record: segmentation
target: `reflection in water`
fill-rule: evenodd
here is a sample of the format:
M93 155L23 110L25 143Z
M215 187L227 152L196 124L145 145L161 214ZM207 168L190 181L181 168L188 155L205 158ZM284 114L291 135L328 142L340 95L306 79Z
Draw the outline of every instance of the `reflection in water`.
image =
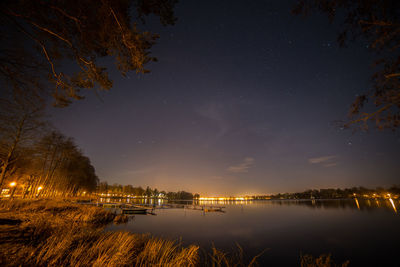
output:
M394 211L395 211L396 214L397 212L397 210L393 200L392 199L391 197L389 200L392 206Z
M181 204L179 205L174 205L174 208L188 208L189 206L212 207L223 207L229 205L239 205L243 211L243 207L256 204L269 205L281 205L290 206L294 205L301 206L305 206L314 209L356 209L361 211L365 210L369 211L381 209L397 213L396 205L400 205L399 199L394 199L390 198L386 199L375 199L375 201L371 201L370 199L362 199L354 198L354 201L348 199L322 200L317 199L307 200L249 200L251 199L243 200L191 200L169 201L166 199L138 198L99 198L98 202L105 203L121 203L136 204L158 208L164 208L172 206L169 204Z
M111 198L107 197L109 198L99 198L97 202L102 203L119 203L136 204L147 205L160 206L169 202L165 199L143 198L130 198L126 197L116 198Z
M355 202L357 206L358 210L360 210L360 206L357 198L354 198Z
M293 205L306 206L313 209L356 209L362 211L384 210L393 212L397 213L396 205L400 205L399 199L386 199L380 200L376 199L374 202L364 199L360 199L354 198L354 201L344 199L336 200L282 200L271 200L263 202L268 203L280 205L286 205L290 206Z

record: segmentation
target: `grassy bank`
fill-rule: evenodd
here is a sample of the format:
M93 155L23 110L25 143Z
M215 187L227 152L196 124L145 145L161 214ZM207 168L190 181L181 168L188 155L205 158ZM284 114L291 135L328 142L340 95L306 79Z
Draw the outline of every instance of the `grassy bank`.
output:
M70 202L47 200L28 201L15 200L13 201L0 201L0 266L46 266L50 265L55 266L146 266L153 265L174 266L194 266L198 261L198 246L181 247L172 241L154 238L148 235L133 234L125 232L106 232L102 230L104 226L114 221L124 221L124 218L119 217L103 209L91 206L74 204Z
M0 266L172 266L257 266L256 260L259 255L247 262L244 259L242 250L239 246L237 252L228 254L214 248L208 253L201 252L198 246L194 245L184 247L173 241L156 238L146 234L134 234L126 232L104 232L104 226L108 224L126 222L127 218L123 215L116 215L104 209L92 206L75 204L69 201L56 200L1 200L0 205ZM335 266L329 257L324 256L316 258L307 255L302 257L299 265L320 267Z

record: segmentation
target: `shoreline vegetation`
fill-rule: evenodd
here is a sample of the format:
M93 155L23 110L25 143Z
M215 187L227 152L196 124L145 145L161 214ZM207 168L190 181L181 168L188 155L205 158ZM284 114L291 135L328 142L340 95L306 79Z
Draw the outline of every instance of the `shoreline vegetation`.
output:
M153 265L172 266L194 266L199 260L198 246L193 245L184 247L173 241L160 239L146 234L134 234L126 232L112 232L104 231L104 227L110 223L126 222L125 218L100 208L91 206L75 204L68 201L41 200L17 200L9 201L1 200L0 205L0 241L0 262L2 266L129 266L149 266Z
M276 200L291 199L295 200L320 199L350 199L354 198L375 199L387 199L392 198L397 200L400 196L400 186L394 185L388 188L379 187L373 188L367 188L362 186L342 189L340 188L332 188L310 189L300 192L259 195L231 196L203 196L184 191L172 192L160 191L156 188L153 189L148 186L144 190L141 186L135 187L131 185L123 185L117 184L109 185L105 182L101 182L93 194L97 197L104 198L118 198L122 197L137 198L152 198L172 200L206 200L216 201L220 200L224 201L237 200Z
M73 203L69 200L57 200L43 199L29 200L16 199L12 200L0 200L0 265L5 266L257 266L257 260L265 251L248 260L244 255L243 251L239 245L235 253L224 253L213 246L208 254L196 245L183 246L177 241L166 240L154 237L149 234L135 234L127 232L120 232L105 231L104 227L111 223L126 223L128 218L124 215L118 215L98 207ZM299 266L310 267L337 266L348 266L348 262L338 265L334 264L330 255L322 255L316 258L309 255L302 255L300 259Z

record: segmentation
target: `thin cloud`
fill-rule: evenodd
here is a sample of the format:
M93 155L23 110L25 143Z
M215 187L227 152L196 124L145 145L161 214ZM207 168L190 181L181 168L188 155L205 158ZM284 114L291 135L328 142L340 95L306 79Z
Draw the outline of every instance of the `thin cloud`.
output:
M227 171L234 173L246 173L250 170L248 169L253 166L255 161L254 158L248 157L246 157L243 162L237 165L234 165L227 168Z
M215 122L218 128L217 137L221 137L225 135L228 131L230 127L230 126L224 115L223 110L224 106L221 104L211 103L209 103L195 110L195 111L201 116Z
M338 165L337 160L336 162L337 156L333 155L329 155L331 156L325 156L313 158L309 158L308 161L311 164L316 164L321 165L324 167L333 167Z
M327 156L312 158L308 159L309 163L314 164L322 163L327 162L329 162L336 158L338 156L331 155L333 156Z

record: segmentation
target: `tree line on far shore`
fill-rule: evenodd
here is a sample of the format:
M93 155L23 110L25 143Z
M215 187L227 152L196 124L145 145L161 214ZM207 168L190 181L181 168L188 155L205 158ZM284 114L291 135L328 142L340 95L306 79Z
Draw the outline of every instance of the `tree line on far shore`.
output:
M161 190L161 191L156 188L152 188L148 186L144 189L143 187L139 186L135 187L131 185L122 185L117 183L110 185L106 182L100 182L97 188L96 192L99 194L107 194L119 196L127 196L129 195L137 197L154 198L166 198L172 200L190 200L195 198L199 198L199 194L194 194L186 191L168 192Z
M365 198L374 198L387 197L389 193L391 196L396 195L400 195L400 186L393 185L389 188L377 187L374 189L362 187L363 186L358 187L346 188L342 189L338 188L318 189L309 189L302 192L290 193L279 193L274 195L262 196L254 196L253 199L305 199L338 199L358 197Z

